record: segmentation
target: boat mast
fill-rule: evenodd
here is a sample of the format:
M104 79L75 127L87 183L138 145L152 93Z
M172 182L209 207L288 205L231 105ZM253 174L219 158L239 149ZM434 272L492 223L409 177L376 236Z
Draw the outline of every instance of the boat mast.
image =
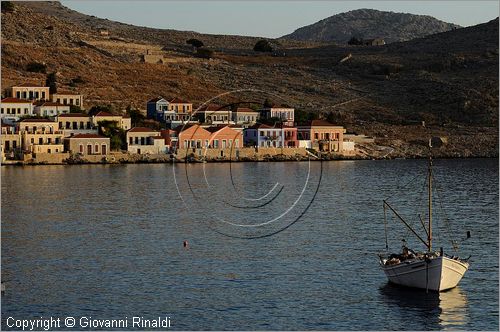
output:
M428 234L428 251L430 252L432 249L432 158L429 154L429 158L428 179L428 197L429 201L428 202L429 224L428 229L429 227ZM430 144L428 145L432 147Z

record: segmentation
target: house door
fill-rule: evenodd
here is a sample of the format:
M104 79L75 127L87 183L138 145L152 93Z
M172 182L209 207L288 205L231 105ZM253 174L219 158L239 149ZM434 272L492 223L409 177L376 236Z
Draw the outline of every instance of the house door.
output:
M104 144L102 144L101 150L103 155L106 155L107 153L107 146Z
M87 145L87 154L90 155L92 154L92 145Z

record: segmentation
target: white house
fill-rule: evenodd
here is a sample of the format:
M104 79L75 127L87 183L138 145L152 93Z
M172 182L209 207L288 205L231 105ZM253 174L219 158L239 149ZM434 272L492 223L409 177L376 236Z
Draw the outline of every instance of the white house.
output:
M38 102L35 107L33 112L41 116L46 116L53 117L57 116L61 114L65 114L70 113L70 105L66 105L60 104L56 102Z
M17 121L23 116L32 116L34 113L34 103L33 101L15 98L9 97L1 100L1 110L0 117L3 123L12 124Z
M284 147L283 128L276 128L263 124L256 124L244 130L244 138L245 145L249 146L266 147Z
M268 119L271 118L279 118L282 122L285 125L290 126L294 126L294 108L285 107L281 106L273 106L269 108L264 108L260 110L261 116Z

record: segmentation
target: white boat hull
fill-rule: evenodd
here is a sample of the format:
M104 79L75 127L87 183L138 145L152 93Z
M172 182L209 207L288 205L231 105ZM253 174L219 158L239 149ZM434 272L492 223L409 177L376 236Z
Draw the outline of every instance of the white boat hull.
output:
M430 290L435 291L444 291L456 287L469 267L467 263L459 261L443 256L431 258L427 264L425 260L412 260L404 261L396 265L383 265L382 267L390 282L400 285L410 287Z

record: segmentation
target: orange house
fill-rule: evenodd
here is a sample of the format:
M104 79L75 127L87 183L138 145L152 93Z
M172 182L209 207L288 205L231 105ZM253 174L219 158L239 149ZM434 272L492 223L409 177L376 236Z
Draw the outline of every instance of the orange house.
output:
M230 148L243 148L243 136L241 130L236 130L227 125L225 126L220 126L210 127L206 129L212 134L210 139L209 148L217 148L221 149Z
M207 130L196 124L191 125L181 126L178 127L178 149L200 148L208 147L210 140L211 136L211 132Z
M196 124L191 125L187 125L182 128L179 128L178 135L178 149L199 148L205 148L222 149L234 147L239 148L243 148L243 139L242 132L234 129L229 126L217 126L206 128L206 129Z
M344 127L335 125L325 120L314 120L304 124L306 125L297 126L298 130L298 136L299 140L311 140L311 147L318 149L319 151L332 152L339 152L343 151L343 136L346 131Z

